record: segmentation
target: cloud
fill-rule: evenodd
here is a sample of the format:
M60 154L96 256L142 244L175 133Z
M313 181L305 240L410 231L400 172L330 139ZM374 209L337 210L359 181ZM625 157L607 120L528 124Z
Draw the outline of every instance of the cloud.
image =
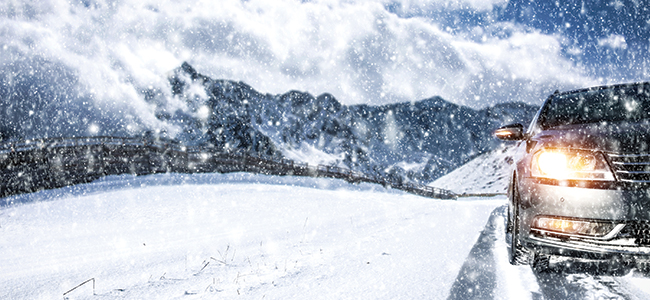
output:
M405 17L392 12L388 6L395 4L404 9L420 9L440 6L451 11L461 8L488 10L504 1L461 0L453 2L431 1L280 0L218 1L86 0L82 1L50 0L41 2L14 0L0 4L0 71L11 77L10 62L41 60L64 66L75 86L70 97L93 105L116 116L125 115L132 121L119 123L125 128L143 127L172 132L176 129L156 118L150 104L150 90L172 109L188 109L172 97L164 74L187 60L201 72L212 77L244 81L263 93L283 93L292 89L307 91L313 94L331 93L344 104L381 104L399 101L414 101L438 95L450 101L474 107L482 107L505 101L522 101L539 104L543 97L557 88L582 86L595 82L577 66L562 56L559 46L560 36L546 35L507 23L491 25L496 28L474 28L472 35L452 33L442 28L435 20L422 17ZM504 31L508 34L494 35L489 31ZM614 45L617 39L605 43Z
M508 0L427 0L408 0L394 1L388 0L384 1L384 5L397 9L401 13L405 15L416 14L427 11L437 11L444 10L448 11L463 10L469 10L481 12L482 11L491 11L496 6L508 4Z

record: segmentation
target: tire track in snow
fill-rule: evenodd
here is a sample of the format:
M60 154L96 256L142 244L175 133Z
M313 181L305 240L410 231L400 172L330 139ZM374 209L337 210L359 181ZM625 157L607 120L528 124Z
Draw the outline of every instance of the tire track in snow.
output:
M622 277L593 275L573 272L574 273L563 272L561 269L554 272L536 273L540 286L544 292L545 299L617 299L632 300L649 299L649 295L630 282L631 279L641 275L635 274Z
M497 286L496 277L496 272L494 255L492 250L496 240L496 222L497 216L501 213L498 208L492 212L486 225L461 268L452 286L448 300L465 299L493 299L496 286Z
M529 268L510 266L507 260L505 251L504 228L506 206L502 206L493 210L484 228L460 270L450 292L448 300L465 299L543 299L539 289Z
M622 291L618 294L623 294L630 295L625 299L635 300L650 299L650 294L647 288L641 289L638 285L648 287L648 282L649 276L636 273L631 274L633 275L620 278L612 278L615 283L611 288L617 291Z

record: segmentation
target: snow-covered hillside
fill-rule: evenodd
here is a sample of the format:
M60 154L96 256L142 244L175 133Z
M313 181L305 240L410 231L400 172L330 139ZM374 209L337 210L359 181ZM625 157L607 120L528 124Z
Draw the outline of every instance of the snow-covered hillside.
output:
M458 168L434 181L428 185L450 190L458 194L500 193L506 193L517 156L519 150L521 151L517 144L505 144L500 147L487 153L481 155Z
M334 180L271 177L242 174L221 175L213 174L187 176L169 174L140 177L123 176L106 178L91 184L15 197L13 202L29 202L0 210L0 282L2 299L55 299L85 280L95 278L95 293L105 299L235 298L241 296L245 299L320 299L362 298L385 299L446 298L465 259L493 210L504 203L501 199L463 202L437 201L396 192L389 192L371 185L356 186ZM92 298L91 283L67 295L70 299ZM459 226L453 225L457 215L472 221Z

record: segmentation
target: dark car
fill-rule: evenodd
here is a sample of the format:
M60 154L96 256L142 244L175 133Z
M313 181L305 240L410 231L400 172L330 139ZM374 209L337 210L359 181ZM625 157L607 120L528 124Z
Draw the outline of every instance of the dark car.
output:
M551 258L558 261L588 262L598 266L598 270L619 274L624 274L635 268L647 271L647 265L650 260L650 82L597 87L567 92L556 92L545 101L525 133L521 124L503 126L494 133L501 139L521 141L521 156L516 162L509 189L509 204L506 234L511 245L509 253L511 264L531 263L538 270L548 269Z

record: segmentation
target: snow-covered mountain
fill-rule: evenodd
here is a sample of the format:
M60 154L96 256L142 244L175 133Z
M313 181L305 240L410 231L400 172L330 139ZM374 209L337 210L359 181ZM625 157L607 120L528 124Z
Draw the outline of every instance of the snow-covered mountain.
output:
M537 107L520 103L503 103L480 111L450 103L439 97L435 97L411 103L398 103L380 106L362 105L343 105L331 94L323 94L315 97L308 93L293 91L280 95L262 94L245 83L226 80L216 80L200 74L186 62L181 67L170 73L169 79L176 99L182 99L189 109L169 111L170 105L155 97L148 99L157 108L156 115L162 121L174 124L184 129L177 138L189 144L211 145L220 150L236 150L265 156L284 157L315 164L331 164L349 168L371 174L391 177L396 180L405 180L426 183L452 170L478 155L496 148L501 144L492 135L492 131L501 125L512 122L525 122L531 118Z
M142 109L150 111L155 120L139 121L119 111L105 110L89 102L78 103L66 97L72 91L65 89L45 97L37 93L29 81L21 77L12 82L4 82L10 92L0 106L7 118L0 120L0 140L101 135L161 138L173 139L188 145L211 146L224 151L241 151L251 154L276 158L287 158L302 162L341 166L372 175L390 178L393 182L410 181L426 184L456 168L476 156L496 148L501 143L492 137L492 131L503 124L514 122L528 122L538 107L520 103L504 103L478 110L448 102L438 96L419 101L381 105L343 105L331 93L314 96L306 92L292 91L277 95L261 93L243 82L213 79L201 74L186 62L168 73L167 91L152 87L140 91L147 103ZM47 81L44 73L42 84L47 85L61 80ZM147 123L163 125L150 127Z
M488 132L509 117L501 114L530 108L512 107L506 102L519 101L535 105L551 92L608 83L648 80L649 27L646 20L649 5L642 1L568 1L552 4L524 0L502 1L433 1L387 0L358 1L340 0L169 1L133 0L45 1L15 0L0 3L0 140L70 136L138 136L144 132L192 143L209 143L221 148L241 148L268 155L316 163L339 164L370 173L390 174L426 183L478 154L494 149L498 142L489 140ZM179 66L187 60L212 78L230 78L238 82L215 81L234 95L216 94L202 83L170 87L166 72ZM238 92L255 94L247 105L218 99L239 99ZM436 95L442 98L413 101ZM210 109L223 109L215 117ZM313 93L299 92L282 93L291 89ZM311 108L329 105L326 110ZM262 95L240 81L255 87Z

